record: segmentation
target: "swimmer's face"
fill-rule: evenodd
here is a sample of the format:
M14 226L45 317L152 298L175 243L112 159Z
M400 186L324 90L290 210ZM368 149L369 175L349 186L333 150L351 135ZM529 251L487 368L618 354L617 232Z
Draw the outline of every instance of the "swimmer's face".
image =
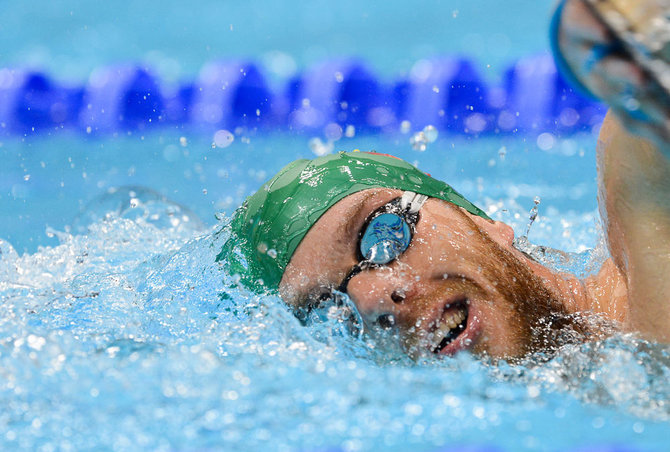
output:
M420 216L409 248L387 265L362 271L348 281L347 292L356 305L368 328L384 327L396 329L405 349L413 356L432 354L451 355L462 350L493 357L516 357L551 346L551 340L541 333L543 321L564 314L562 307L531 267L536 265L512 246L513 232L509 226L471 215L460 208L441 200L430 198L420 210ZM403 194L399 190L371 189L348 196L329 209L310 230L294 253L280 284L280 295L291 305L300 306L325 287L338 287L353 266L358 263L359 234L370 213Z

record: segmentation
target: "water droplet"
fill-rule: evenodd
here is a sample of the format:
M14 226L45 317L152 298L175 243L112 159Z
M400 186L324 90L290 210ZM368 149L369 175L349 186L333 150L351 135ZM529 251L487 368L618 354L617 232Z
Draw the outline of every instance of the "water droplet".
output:
M507 152L507 150L505 146L503 146L498 150L498 154L501 160L504 160Z
M484 131L487 125L487 121L484 115L480 113L474 113L466 117L465 122L466 132L478 133Z
M233 143L234 139L234 135L230 131L223 129L217 131L214 135L214 143L217 147L221 148L225 148L229 146Z
M310 149L315 155L320 156L326 155L332 152L334 148L333 142L329 141L324 144L319 137L315 137L309 140L308 145Z
M640 102L636 99L632 97L630 97L624 102L624 106L627 111L633 112L637 111L640 107Z
M432 143L435 142L438 136L438 130L432 125L427 125L423 130L423 132L424 136L428 143Z
M408 175L407 177L409 181L418 186L422 185L423 183L422 179L414 175Z
M278 253L277 252L275 249L270 249L267 251L267 255L270 257L274 259L276 258Z
M427 146L427 140L423 131L415 133L409 140L410 144L414 150L422 152L426 150Z
M339 124L335 123L330 123L324 127L324 134L326 138L330 141L335 141L339 140L342 136L343 132L342 128Z
M382 329L389 329L393 327L396 323L395 317L391 314L383 314L378 317L377 321L379 325Z
M532 225L536 219L538 214L538 205L540 204L541 200L539 196L535 196L534 201L534 205L531 209L529 215L529 224L528 224L526 233L524 237L527 237L529 233L530 229Z
M554 135L550 133L541 133L537 138L537 145L541 150L547 151L553 148L556 142Z
M46 340L42 337L31 334L27 337L27 342L29 347L35 350L41 350L42 347L46 344Z
M400 131L402 134L406 134L410 132L411 128L411 122L407 120L403 120L400 125Z

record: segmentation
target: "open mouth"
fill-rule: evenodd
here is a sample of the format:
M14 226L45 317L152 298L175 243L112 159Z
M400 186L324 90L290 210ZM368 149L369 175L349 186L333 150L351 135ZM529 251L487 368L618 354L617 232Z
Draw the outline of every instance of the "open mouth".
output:
M454 303L449 304L445 309L441 317L435 323L432 333L433 338L432 343L436 345L433 348L433 353L439 354L462 334L465 330L467 326L469 310L469 301L465 299Z

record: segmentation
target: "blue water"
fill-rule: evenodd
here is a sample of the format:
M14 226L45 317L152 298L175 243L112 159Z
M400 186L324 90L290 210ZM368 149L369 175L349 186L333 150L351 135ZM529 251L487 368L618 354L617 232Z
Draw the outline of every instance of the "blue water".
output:
M580 446L627 444L639 450L664 450L667 439L670 360L667 348L620 336L605 342L565 348L551 362L492 366L465 355L442 361L415 363L366 338L358 340L343 334L338 323L302 327L278 298L253 296L230 287L234 283L213 261L226 235L227 212L287 159L311 155L307 137L252 137L223 149L213 149L209 140L165 134L86 143L70 138L4 143L2 157L23 171L3 169L2 180L12 184L2 195L4 235L28 250L20 256L7 241L0 246L1 393L6 405L0 425L0 442L5 449L80 450L84 449L247 450L435 450L466 445L504 450L572 450ZM517 138L479 140L443 137L423 152L412 151L407 135L394 137L359 137L339 142L343 148L370 148L394 153L445 179L521 233L525 231L534 197L540 196L539 215L529 234L530 240L575 252L603 246L596 219L593 136L572 137L543 152L536 143ZM23 220L6 223L12 212Z
M614 450L617 444L644 451L667 451L670 431L670 359L668 347L620 335L603 342L563 348L552 361L491 365L464 354L452 359L415 363L378 340L350 338L335 321L303 328L278 298L256 296L239 290L213 260L227 234L225 227L235 206L289 160L313 156L308 137L278 131L264 135L241 131L228 148L213 147L211 135L185 129L95 137L66 133L32 138L8 137L0 142L0 389L0 450L173 450L390 451L479 450L513 451ZM359 4L352 1L284 4L257 0L234 5L211 1L186 6L178 2L16 2L4 5L0 29L0 65L31 65L80 82L96 67L113 62L147 60L157 65L163 78L189 77L214 58L242 56L277 64L278 73L332 56L358 54L390 79L420 59L440 53L472 55L492 80L510 60L546 50L545 25L551 1L468 1ZM595 135L561 137L532 135L473 138L443 134L423 152L413 151L407 135L359 135L337 141L334 150L358 148L396 154L448 183L523 235L535 197L540 197L539 213L528 239L573 253L572 270L587 272L605 256L596 203Z
M71 231L82 211L94 208L98 198L117 187L132 186L146 187L193 211L205 225L213 226L218 212L230 214L243 200L286 163L295 159L314 157L309 145L310 136L280 134L266 135L239 135L231 145L225 148L212 147L212 137L201 133L165 131L159 134L129 135L87 140L76 134L29 138L8 138L0 147L0 157L4 163L0 170L0 236L11 243L18 252L33 252L41 245L53 245L59 242L45 234L46 227ZM559 141L548 151L541 151L536 140L529 137L491 137L477 139L444 135L424 152L415 152L409 144L410 134L398 134L394 136L377 136L363 135L342 139L334 143L334 150L360 149L391 153L416 164L420 168L451 183L460 191L483 204L489 204L496 217L511 224L519 223L518 232L525 232L528 210L532 208L535 195L541 197L540 216L547 218L534 227L556 229L557 234L547 234L541 239L548 245L578 251L595 243L596 192L594 138L589 135L576 136ZM573 231L573 221L585 222L586 230ZM560 223L561 211L565 221Z
M155 67L159 76L169 80L192 76L207 62L214 59L242 57L269 62L275 73L281 76L294 67L303 68L330 58L355 55L370 63L372 67L390 78L395 74L408 71L417 60L441 54L463 54L480 61L480 68L491 77L499 77L497 69L520 57L548 50L546 24L553 2L548 0L511 0L504 2L488 0L432 0L372 2L314 0L310 2L255 0L236 2L202 0L187 4L177 0L161 0L98 2L82 0L26 2L3 2L3 19L0 23L0 66L33 66L64 78L80 81L88 76L94 68L112 63L144 61Z

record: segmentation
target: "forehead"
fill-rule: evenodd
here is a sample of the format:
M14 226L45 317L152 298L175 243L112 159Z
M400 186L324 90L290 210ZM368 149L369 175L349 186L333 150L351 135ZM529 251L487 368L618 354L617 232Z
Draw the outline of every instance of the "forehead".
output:
M304 298L309 290L320 285L331 284L342 279L349 268L357 263L356 252L359 231L368 215L376 209L402 194L402 190L374 188L355 193L344 198L332 207L315 223L301 242L290 260L280 284L280 293L285 300L290 303Z

